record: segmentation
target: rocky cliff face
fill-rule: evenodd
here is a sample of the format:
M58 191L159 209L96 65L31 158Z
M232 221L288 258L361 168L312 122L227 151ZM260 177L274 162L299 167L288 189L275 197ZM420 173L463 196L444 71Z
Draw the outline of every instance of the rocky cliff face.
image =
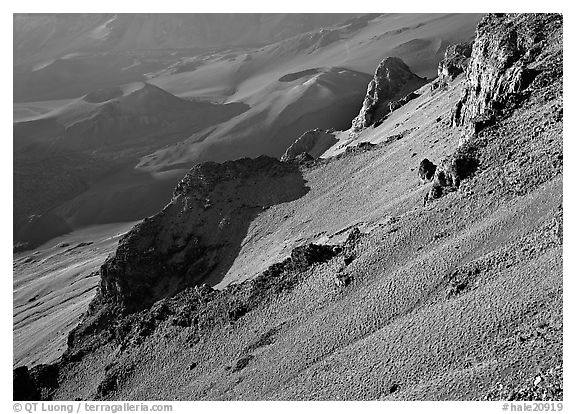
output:
M357 132L371 125L376 121L394 109L390 104L400 100L422 86L427 83L427 80L418 76L411 72L410 68L400 59L396 57L388 57L381 62L377 68L373 78L368 85L366 96L364 100L362 108L358 116L353 120L352 127L352 132Z
M482 96L495 112L494 127L485 128L454 151L430 152L447 157L436 166L425 158L417 172L423 182L431 185L425 200L439 199L420 209L412 202L392 210L374 209L374 224L365 233L351 228L343 245L298 245L290 256L251 279L216 291L205 285L182 289L222 275L251 218L267 206L300 196L307 190L295 164L264 157L221 164L209 163L195 166L177 187L170 203L161 213L141 223L122 240L117 252L103 267L99 298L138 312L121 315L110 305L98 317L88 316L68 337L68 351L56 366L14 369L14 399L94 400L223 399L362 399L563 400L562 238L563 234L562 176L563 166L562 16L516 15L487 17L498 21L476 39L485 61L477 69L479 79L496 80L493 91L468 82L467 100L459 104L460 111L474 108ZM327 206L337 194L336 210L342 218L364 202L364 195L380 185L385 168L393 168L391 176L398 177L393 195L416 200L422 189L408 188L409 164L390 167L389 158L400 155L398 150L365 142L349 148L343 156L321 164L308 178L314 191L296 209L333 218L318 206ZM503 53L489 39L538 28L542 47L533 51L528 68L539 72L525 88L497 96L510 79L492 65L487 56ZM436 122L425 135L388 138L425 149L423 138L441 137L445 146L454 137L447 124ZM443 114L449 99L434 106ZM375 148L370 159L359 155ZM350 179L350 171L361 175L357 181ZM353 183L368 184L359 192ZM337 179L344 184L328 190ZM382 169L366 169L367 162ZM472 370L461 371L473 361ZM335 382L344 375L351 380Z
M160 213L144 220L122 238L115 254L108 258L101 268L101 280L98 301L111 302L128 311L141 309L164 297L169 296L187 287L204 283L217 283L226 272L234 258L253 218L263 210L272 205L292 200L301 196L307 191L302 177L296 166L280 162L273 158L263 156L256 159L242 159L221 164L210 162L197 165L178 184L171 201Z
M558 76L562 69L561 53L554 43L560 40L546 36L547 31L556 30L562 26L562 16L553 14L523 15L505 14L489 14L479 23L468 69L462 96L453 113L452 120L453 126L462 128L461 144L483 128L494 123L496 118L520 100L530 94L531 84L539 78L546 82L550 81L549 73Z
M307 132L306 132L299 137L285 152L281 158L281 161L287 161L294 160L298 155L306 153L313 158L318 158L328 149L337 142L337 141L333 134L318 128Z
M441 87L446 85L456 77L467 69L472 51L472 42L465 43L459 43L448 46L445 52L444 59L438 63L438 77L434 85L436 87Z

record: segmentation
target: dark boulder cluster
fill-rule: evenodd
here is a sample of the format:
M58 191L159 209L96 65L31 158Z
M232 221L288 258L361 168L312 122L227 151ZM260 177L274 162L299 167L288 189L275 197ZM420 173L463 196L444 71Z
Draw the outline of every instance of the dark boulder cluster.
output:
M414 92L409 93L409 94L398 100L389 102L388 107L389 110L385 114L372 124L373 128L380 126L388 117L392 112L400 108L412 100L418 98L420 95Z
M427 160L423 160L420 166L426 179L425 182L432 181L432 187L425 197L424 203L425 205L430 201L441 197L446 194L457 190L463 180L468 178L477 170L479 163L475 153L475 148L469 145L464 145L458 149L455 153L443 160L439 166L436 166ZM435 170L431 178L429 178L432 170Z

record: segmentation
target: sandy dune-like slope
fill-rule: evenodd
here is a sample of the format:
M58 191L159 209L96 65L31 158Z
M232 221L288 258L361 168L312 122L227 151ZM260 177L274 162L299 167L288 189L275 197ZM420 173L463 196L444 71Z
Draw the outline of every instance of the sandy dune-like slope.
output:
M22 103L13 103L13 118L14 122L17 122L35 119L47 113L64 106L70 102L70 100L58 100L54 101L45 101Z
M104 259L115 248L120 235L132 227L133 223L118 224L88 227L54 239L32 252L15 254L13 269L13 303L14 307L13 332L14 365L49 363L59 358L66 347L66 340L68 333L79 321L89 302L94 296L99 277L96 272Z
M387 56L399 56L418 74L431 77L436 76L437 64L449 43L471 39L479 15L409 15L366 16L332 28L293 37L259 49L231 53L196 61L193 70L159 76L149 81L179 96L204 96L229 102L244 102L252 107L249 111L216 129L193 137L186 142L155 154L153 163L145 159L141 165L157 166L171 164L188 165L207 160L221 161L240 157L264 154L279 157L290 144L306 130L318 128L348 129L347 120L354 111L358 96L352 92L370 79L362 73L372 73L380 61ZM297 110L290 114L280 111L289 105ZM318 108L332 108L329 113ZM299 123L293 122L296 116L300 117Z
M342 14L114 14L59 14L45 15L15 14L14 19L14 99L20 102L77 97L98 88L106 88L125 83L145 80L149 73L160 71L181 59L224 48L268 44L299 34L337 24L356 15Z
M254 157L262 154L280 157L287 147L291 145L297 137L306 131L315 128L325 128L346 129L360 108L366 86L370 79L369 75L340 68L319 68L311 73L298 73L284 78L272 79L267 83L262 83L248 95L242 96L242 102L250 106L250 109L236 117L213 128L194 135L188 139L143 158L139 166L148 169L170 169L172 165L180 166L185 165L191 166L202 161L222 161L249 156Z
M15 238L22 249L30 240L19 240L20 230L31 215L55 214L74 228L85 225L141 219L167 203L176 178L198 162L213 160L220 161L264 154L279 157L302 133L315 128L345 130L358 111L371 73L383 57L396 54L406 60L418 74L433 75L447 43L471 38L478 15L393 15L241 16L257 22L241 35L233 35L244 24L221 14L200 22L193 16L181 16L168 28L169 16L15 16L15 48L16 52L14 126L15 170ZM231 30L216 33L213 25L204 26L211 18L222 19ZM36 173L46 168L57 173L41 177ZM198 41L180 49L190 36ZM39 189L43 197L32 196Z
M136 140L139 144L129 143L133 148L144 141L172 135L195 132L228 119L240 113L248 107L242 104L220 105L207 102L194 102L179 98L155 86L140 82L112 88L96 90L61 107L44 114L33 120L14 123L14 142L17 149L33 145L48 146L58 146L60 151L82 151L110 146L126 147L130 140Z
M380 16L369 16L334 27L293 37L261 48L235 52L200 60L194 70L156 78L151 81L172 93L180 95L227 95L232 100L236 100L249 93L258 85L287 74L318 67L341 67L366 73L372 73L376 67L386 56L399 56L417 75L432 77L436 76L437 63L442 57L447 44L471 39L474 34L474 28L481 15L473 14L448 15L444 14L389 14Z
M173 49L217 47L238 45L271 43L297 34L332 25L353 18L356 14L228 14L224 13L210 14L195 13L191 14L180 13L176 14L165 13L159 14L18 14L14 15L15 59L17 63L31 61L35 62L68 54L97 50L108 51L120 51L146 49Z
M16 241L37 245L37 239L33 240L20 230L29 220L29 215L53 213L75 228L84 225L130 221L140 219L155 212L168 201L173 187L182 174L178 171L153 175L133 169L140 156L185 138L190 134L234 117L249 108L244 104L215 104L208 102L196 102L179 98L155 86L144 83L133 83L118 87L95 91L32 119L14 123L15 177L14 212ZM36 231L41 243L55 235Z

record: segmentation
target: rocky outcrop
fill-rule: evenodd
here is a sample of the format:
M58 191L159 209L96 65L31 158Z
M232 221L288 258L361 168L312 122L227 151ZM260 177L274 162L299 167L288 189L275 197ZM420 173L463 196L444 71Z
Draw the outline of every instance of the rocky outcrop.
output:
M58 381L59 369L58 365L51 365L41 364L30 369L26 366L22 366L18 367L13 370L13 400L18 401L28 401L51 400L53 392L59 386Z
M252 219L264 209L275 204L289 201L300 197L308 190L296 165L281 162L273 158L263 156L256 159L243 159L220 164L212 162L200 164L191 169L177 186L170 203L159 213L142 221L120 240L117 250L101 267L101 279L97 301L110 302L119 305L128 312L144 308L164 297L170 296L189 286L199 285L205 282L216 283L223 277L236 256Z
M283 162L294 160L299 155L305 153L309 154L312 158L318 158L327 150L335 144L337 140L333 134L321 129L313 129L315 130L308 131L303 134L287 149L281 158Z
M411 72L410 68L400 59L396 57L388 57L381 62L368 86L367 92L359 115L353 120L352 127L352 132L358 132L371 125L391 111L390 103L400 100L422 86L427 83L427 80L418 76Z
M460 144L487 126L493 124L498 116L526 96L533 81L543 72L552 72L561 73L562 69L561 58L556 49L554 53L548 53L551 41L545 33L562 26L562 16L553 14L490 14L483 18L478 26L462 95L453 112L452 119L453 126L462 128L462 138Z
M432 162L426 158L421 161L419 166L418 175L422 183L430 182L433 179L437 166Z
M448 46L445 52L444 59L438 63L438 76L435 86L442 86L446 85L460 74L465 71L469 63L472 51L472 42L468 42L464 43L459 43Z
M456 151L441 162L439 166L434 166L434 171L432 179L432 187L426 195L424 201L424 206L430 201L441 197L446 194L457 190L463 180L469 178L478 169L479 163L477 153L477 148L468 144L465 144L457 149Z

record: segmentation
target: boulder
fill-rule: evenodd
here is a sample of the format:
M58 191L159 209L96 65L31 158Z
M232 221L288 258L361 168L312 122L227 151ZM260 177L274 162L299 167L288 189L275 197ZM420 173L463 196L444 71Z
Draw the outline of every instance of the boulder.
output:
M445 159L435 170L432 181L432 187L425 198L425 204L430 200L439 198L448 193L457 190L460 185L461 181L469 177L475 172L478 167L479 163L475 155L474 148L463 146L458 149L455 153Z
M434 177L435 172L437 168L437 166L426 158L421 161L418 172L418 175L422 183L431 182Z

